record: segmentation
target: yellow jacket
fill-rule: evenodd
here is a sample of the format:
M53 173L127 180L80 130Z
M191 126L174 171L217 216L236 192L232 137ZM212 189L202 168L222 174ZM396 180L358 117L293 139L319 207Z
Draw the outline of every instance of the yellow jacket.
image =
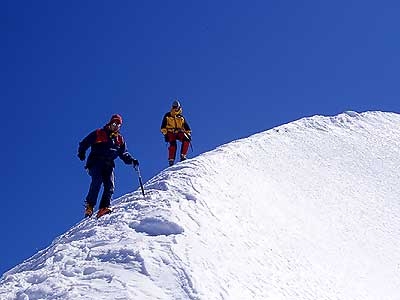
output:
M163 135L167 134L167 132L177 133L179 132L183 132L188 134L189 135L191 134L191 130L189 125L187 121L185 119L182 114L182 108L181 108L177 111L173 108L172 107L171 111L166 113L163 118L161 126L161 131Z

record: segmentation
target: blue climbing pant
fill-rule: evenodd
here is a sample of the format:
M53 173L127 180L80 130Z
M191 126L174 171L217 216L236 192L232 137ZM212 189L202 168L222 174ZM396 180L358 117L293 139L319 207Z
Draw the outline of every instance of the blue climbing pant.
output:
M95 164L89 168L89 174L91 177L91 182L90 186L89 191L86 198L86 202L93 207L95 207L100 190L103 184L103 191L99 207L99 209L109 207L112 196L113 195L115 186L114 181L114 166L104 163L100 162Z

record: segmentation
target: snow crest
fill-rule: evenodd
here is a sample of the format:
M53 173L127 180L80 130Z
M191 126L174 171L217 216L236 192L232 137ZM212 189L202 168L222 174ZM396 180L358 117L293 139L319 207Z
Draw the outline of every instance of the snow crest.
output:
M48 247L3 275L0 282L0 298L18 300L47 299L261 299L379 299L398 300L400 293L400 201L399 169L400 163L400 114L377 112L360 113L349 111L334 117L315 116L303 119L223 145L214 150L168 168L145 183L146 198L138 190L113 201L114 212L97 220L93 218L82 221L58 238Z

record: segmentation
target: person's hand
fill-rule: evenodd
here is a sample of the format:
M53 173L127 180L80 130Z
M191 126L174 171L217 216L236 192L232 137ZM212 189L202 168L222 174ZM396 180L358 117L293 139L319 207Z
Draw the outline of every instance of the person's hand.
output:
M139 165L139 161L136 159L132 159L132 163L134 167L140 166Z
M86 156L84 152L79 152L81 153L77 153L79 154L77 155L80 160L83 161L85 160Z

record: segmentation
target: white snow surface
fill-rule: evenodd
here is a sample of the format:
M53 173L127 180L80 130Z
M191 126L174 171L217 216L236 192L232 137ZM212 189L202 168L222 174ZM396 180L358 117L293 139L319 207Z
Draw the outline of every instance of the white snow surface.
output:
M221 146L216 149L166 169L145 184L146 198L138 190L112 201L116 211L99 219L83 220L64 234L55 239L51 245L4 274L0 282L0 299L26 300L47 299L77 300L82 299L152 299L269 299L273 300L290 299L361 299L400 299L400 190L399 177L400 155L400 114L384 112L370 112L358 113L349 111L333 117L315 116L298 120Z

